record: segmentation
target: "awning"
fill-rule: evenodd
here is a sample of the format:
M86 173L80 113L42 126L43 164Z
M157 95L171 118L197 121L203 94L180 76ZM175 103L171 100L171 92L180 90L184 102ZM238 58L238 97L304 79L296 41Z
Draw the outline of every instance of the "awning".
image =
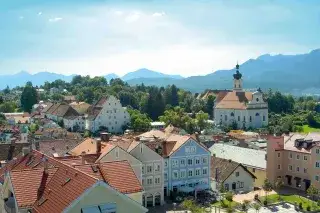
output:
M294 180L301 180L301 178L299 177L294 177Z
M185 187L180 187L179 190L181 192L186 192L187 193L195 191L194 190L194 188L187 186L183 186Z

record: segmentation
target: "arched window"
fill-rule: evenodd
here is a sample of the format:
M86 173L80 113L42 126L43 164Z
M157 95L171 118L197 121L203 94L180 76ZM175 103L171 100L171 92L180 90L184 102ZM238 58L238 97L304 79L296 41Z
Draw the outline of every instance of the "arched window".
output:
M259 102L259 98L256 98L256 101Z
M234 117L234 113L232 111L231 113L231 117Z
M225 115L225 121L227 121L227 115Z
M265 115L263 115L263 121L265 121Z
M228 191L229 191L229 184L227 184L229 183L225 184L225 190Z
M259 113L256 113L256 116L259 116Z
M249 119L250 121L251 123L252 121L252 117L251 115Z

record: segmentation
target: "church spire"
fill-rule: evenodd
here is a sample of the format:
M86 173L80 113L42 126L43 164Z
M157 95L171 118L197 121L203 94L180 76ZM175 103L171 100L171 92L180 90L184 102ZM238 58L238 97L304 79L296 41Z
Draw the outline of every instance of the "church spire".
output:
M242 91L242 75L239 71L239 67L240 67L237 61L236 69L236 73L234 75L233 73L234 83L234 90L237 91Z

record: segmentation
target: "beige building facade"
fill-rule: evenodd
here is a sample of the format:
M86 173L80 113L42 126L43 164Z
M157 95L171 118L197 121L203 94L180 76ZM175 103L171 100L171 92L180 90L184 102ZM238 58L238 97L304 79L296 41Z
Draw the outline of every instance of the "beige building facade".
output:
M318 133L301 134L297 133L276 137L271 136L268 140L267 151L267 177L271 182L275 182L279 178L281 178L286 186L305 191L312 185L320 189L320 141L320 134Z

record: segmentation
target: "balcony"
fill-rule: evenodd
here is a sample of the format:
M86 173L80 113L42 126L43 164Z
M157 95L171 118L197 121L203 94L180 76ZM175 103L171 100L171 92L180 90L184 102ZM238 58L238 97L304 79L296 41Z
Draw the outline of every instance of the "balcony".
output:
M13 197L9 197L9 198L4 200L4 208L7 213L14 213L16 212L15 205L15 201Z

